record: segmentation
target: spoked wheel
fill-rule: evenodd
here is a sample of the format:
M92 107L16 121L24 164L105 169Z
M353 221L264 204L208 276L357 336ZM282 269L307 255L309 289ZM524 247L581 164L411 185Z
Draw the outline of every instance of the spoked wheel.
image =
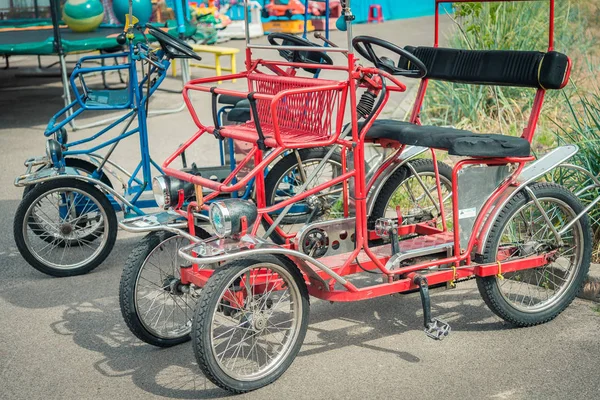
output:
M563 243L559 243L550 226L546 223L545 218L528 194L520 191L501 211L490 231L483 255L483 262L488 263L501 262L541 254L553 253L552 262L542 267L506 273L503 279L494 276L477 279L479 291L489 308L500 317L517 326L532 326L552 320L570 304L581 288L589 268L592 249L592 240L589 220L587 215L582 217L560 236ZM559 185L548 183L539 183L530 186L556 231L559 232L583 210L583 206L573 194Z
M312 148L300 150L287 155L276 163L265 178L265 194L267 206L274 205L301 193L301 188L328 152L329 148ZM342 184L338 184L294 204L288 213L284 216L279 227L287 234L292 234L296 232L306 224L322 220L329 220L343 217L343 205ZM341 155L336 152L310 182L307 190L329 181L341 174ZM275 243L282 244L286 241L275 231L269 236ZM269 229L270 224L263 220L264 229ZM272 213L271 217L276 220L279 213ZM298 155L302 162L302 168L299 168Z
M417 174L416 176L408 167L399 168L383 186L376 200L369 219L369 225L372 229L377 219L382 218L389 218L393 219L397 217L396 207L400 207L403 225L421 223L431 221L437 218L437 227L442 228L438 206L439 202L433 162L431 159L420 159L409 162ZM452 189L452 168L441 162L437 162L440 175L440 180L446 220L451 222L452 201L451 197Z
M151 232L143 239L127 259L121 278L119 293L121 312L126 323L133 334L141 340L154 346L169 347L190 340L191 322L195 305L201 289L192 285L182 285L181 280L180 268L190 264L177 255L179 248L189 244L189 240L169 232ZM210 237L204 230L197 228L197 232L201 238Z
M203 372L213 383L232 392L241 393L257 389L272 383L284 373L294 360L303 342L307 327L309 311L309 301L307 289L301 274L292 262L272 256L266 256L259 259L242 259L233 261L216 270L202 291L194 317L193 338L193 347L198 364Z
M110 253L115 243L118 228L115 211L106 196L92 185L75 179L66 178L47 182L34 187L21 202L16 212L13 226L15 242L22 256L36 269L50 275L60 277L84 274L97 267Z

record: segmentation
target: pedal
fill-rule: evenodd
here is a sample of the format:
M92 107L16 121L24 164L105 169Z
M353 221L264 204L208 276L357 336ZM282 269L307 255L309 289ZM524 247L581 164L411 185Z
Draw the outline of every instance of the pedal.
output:
M424 324L424 331L428 337L437 340L442 340L449 335L451 328L449 324L436 318L431 319L431 311L429 289L427 278L421 275L415 275L414 282L419 288L420 296L422 301Z
M433 339L438 340L442 340L450 334L451 328L449 324L441 320L434 318L426 326L424 330L427 336Z
M398 254L400 251L399 245L398 228L398 223L392 219L386 218L380 218L376 220L375 227L375 233L380 237L384 239L390 239L392 248L392 255Z

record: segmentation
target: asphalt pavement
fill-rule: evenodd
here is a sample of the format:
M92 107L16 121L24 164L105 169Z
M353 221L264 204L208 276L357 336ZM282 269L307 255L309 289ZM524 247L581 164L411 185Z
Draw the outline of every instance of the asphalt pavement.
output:
M596 303L577 300L553 322L532 328L518 329L508 326L484 305L473 282L465 282L456 289L433 294L433 315L451 322L452 332L446 340L438 342L428 339L421 329L422 313L419 297L387 297L355 303L329 303L312 299L309 331L299 355L288 371L275 384L240 397L252 399L392 399L596 399L600 392L600 309ZM61 107L60 86L43 81L33 84L12 77L13 70L0 72L0 228L0 399L200 399L228 397L228 393L215 387L202 376L195 362L190 343L167 349L158 349L134 339L121 318L117 297L120 275L125 260L141 237L122 232L112 253L102 265L88 275L63 279L51 278L34 270L22 259L13 242L11 222L23 190L13 186L14 177L22 172L25 158L44 153L43 129L50 115ZM150 117L151 154L160 162L196 130L185 110L178 114ZM432 39L432 17L357 26L355 34L374 34L401 44L430 44ZM217 162L216 141L208 137L203 139L193 157L204 165ZM115 158L131 169L137 156L135 138L117 147ZM182 101L180 95L160 93L151 105L156 108L177 106ZM13 59L13 65L21 67L35 62L33 58L22 57ZM390 115L403 100L401 96L393 99L388 111ZM199 101L201 118L210 118L210 110ZM169 78L166 86L176 88L181 85L177 78ZM210 71L194 70L194 77L210 76ZM72 131L73 137L83 137L94 131ZM231 42L225 45L243 47L242 42ZM334 40L341 41L341 33L334 33Z

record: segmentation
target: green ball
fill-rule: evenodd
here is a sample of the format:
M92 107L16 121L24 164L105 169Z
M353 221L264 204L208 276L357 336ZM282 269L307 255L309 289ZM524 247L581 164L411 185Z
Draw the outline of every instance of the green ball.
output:
M101 0L67 0L64 6L62 18L70 29L76 32L90 32L95 30L102 23L104 16L104 9Z

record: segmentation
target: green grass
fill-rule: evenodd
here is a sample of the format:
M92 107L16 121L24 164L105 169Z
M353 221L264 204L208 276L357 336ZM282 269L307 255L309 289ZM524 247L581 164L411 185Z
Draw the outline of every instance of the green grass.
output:
M525 88L503 87L458 84L446 82L432 82L425 100L422 118L427 124L452 126L484 133L498 133L519 136L526 125L534 98L534 90ZM516 2L514 3L468 3L455 5L455 15L450 17L456 21L456 28L446 42L449 48L478 49L547 50L548 2ZM565 0L556 3L556 49L565 52L575 49L579 53L585 53L593 44L585 39L586 21L575 0ZM537 131L534 149L539 151L554 145L555 138L547 120L541 120ZM562 99L558 91L547 95L544 111L545 115L555 115L560 112ZM573 88L567 90L572 93Z
M560 120L552 120L556 130L557 142L561 144L572 143L579 147L579 151L569 162L584 168L595 176L600 176L600 90L596 89L595 91L581 94L571 98L565 96L564 100L568 110L566 117ZM559 168L554 171L553 180L576 192L592 184L592 180L587 176L581 173ZM591 209L588 214L592 223L596 243L600 242L600 205ZM600 189L592 189L580 194L579 197L585 205L600 196ZM599 257L598 245L596 245L595 260Z

